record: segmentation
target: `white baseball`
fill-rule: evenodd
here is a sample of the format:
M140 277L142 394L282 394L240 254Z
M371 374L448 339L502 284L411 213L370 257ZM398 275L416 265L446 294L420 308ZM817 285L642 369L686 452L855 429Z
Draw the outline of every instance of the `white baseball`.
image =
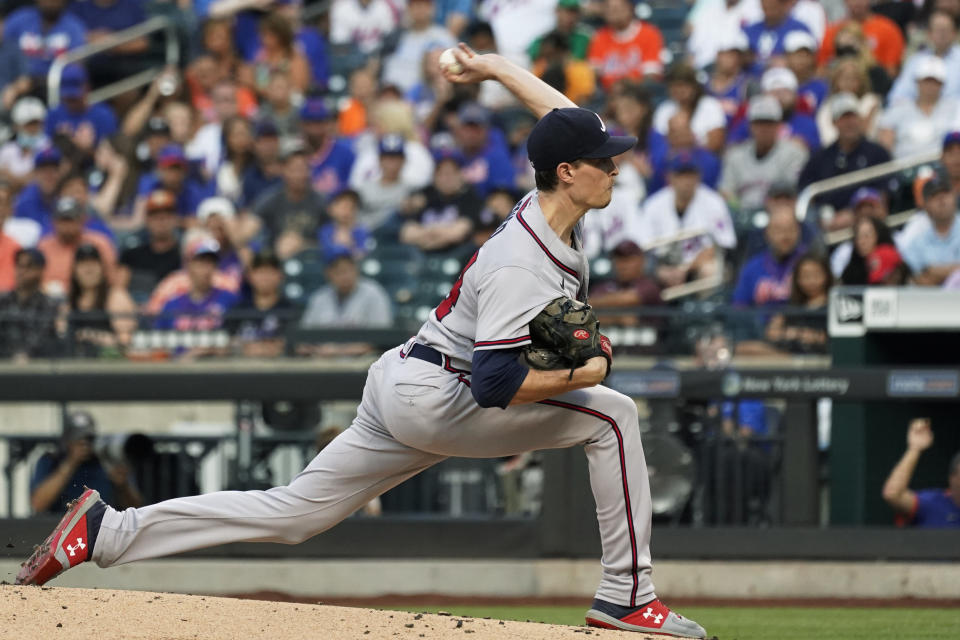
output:
M456 57L452 48L448 48L441 53L439 57L439 65L442 70L444 70L453 75L458 75L464 72L464 68Z

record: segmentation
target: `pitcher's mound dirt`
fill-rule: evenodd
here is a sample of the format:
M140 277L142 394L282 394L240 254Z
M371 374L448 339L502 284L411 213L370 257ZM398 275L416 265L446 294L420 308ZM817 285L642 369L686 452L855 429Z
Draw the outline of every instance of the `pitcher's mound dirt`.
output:
M492 640L512 639L549 640L582 640L588 636L603 639L656 640L652 636L575 627L354 608L143 592L0 585L0 640L134 640L212 640L246 638L289 640L346 639L373 640L437 639Z

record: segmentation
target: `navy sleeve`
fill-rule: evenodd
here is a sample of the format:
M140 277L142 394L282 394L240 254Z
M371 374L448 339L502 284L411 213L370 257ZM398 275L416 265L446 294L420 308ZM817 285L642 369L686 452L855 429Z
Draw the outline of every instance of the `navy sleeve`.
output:
M517 360L521 349L495 349L493 350L475 350L472 359L471 391L478 404L485 408L495 407L506 408L524 381L529 369Z

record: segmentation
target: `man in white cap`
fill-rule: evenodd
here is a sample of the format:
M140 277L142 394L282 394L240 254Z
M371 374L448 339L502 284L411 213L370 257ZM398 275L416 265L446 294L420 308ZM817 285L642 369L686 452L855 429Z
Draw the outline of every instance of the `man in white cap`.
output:
M916 68L926 57L933 55L943 60L946 72L942 95L949 98L960 98L960 47L957 43L958 31L951 15L943 11L933 11L929 17L926 37L928 44L907 58L900 72L887 95L887 103L891 105L904 100L913 100L917 97Z
M800 175L798 187L802 189L814 182L879 164L890 160L890 154L885 148L867 139L865 135L865 122L859 111L859 100L851 93L841 93L833 95L829 102L834 124L839 135L834 143L812 154ZM813 200L816 206L828 205L830 209L822 209L820 223L827 230L851 227L855 218L848 206L856 188L863 185L859 184L822 194ZM881 181L873 184L879 188L884 187Z
M42 101L34 97L21 97L14 105L10 115L14 125L15 136L0 148L0 176L18 189L27 183L34 168L34 157L37 150L48 145L50 141L44 132L44 127L47 111Z
M780 103L772 95L758 95L750 100L748 114L751 139L728 149L724 157L720 192L732 207L748 212L762 210L767 192L772 184L785 181L795 184L808 156L808 152L802 144L790 139L781 139L778 135L782 114Z
M797 78L790 69L783 67L773 67L764 72L761 81L761 87L764 94L774 97L779 103L783 112L780 137L793 138L802 144L812 153L820 148L819 132L813 117L804 111L805 106L798 102L798 87ZM750 134L748 121L744 120L729 133L728 141L732 143L740 142L748 138Z
M889 150L894 158L903 158L935 149L945 133L953 128L958 110L958 101L941 96L946 76L946 68L942 59L929 54L915 65L916 99L901 101L888 108L879 118L878 125L877 141Z
M798 84L797 91L800 99L811 114L815 113L829 92L829 88L825 80L817 75L817 42L813 35L802 31L792 31L785 37L786 65L795 74Z
M235 272L239 278L243 271L245 261L252 256L252 252L244 245L242 233L235 207L229 199L221 196L207 198L201 202L197 210L197 220L200 226L208 231L219 246L218 256L219 260L218 267L219 271Z

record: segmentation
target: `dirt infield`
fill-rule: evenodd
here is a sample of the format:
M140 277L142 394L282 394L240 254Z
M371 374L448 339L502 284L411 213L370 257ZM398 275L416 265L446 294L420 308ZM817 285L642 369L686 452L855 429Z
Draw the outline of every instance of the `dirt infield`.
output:
M257 638L292 640L315 640L319 638L376 640L431 639L466 637L472 640L528 639L533 640L576 640L588 635L601 639L656 640L652 636L565 626L355 608L144 592L2 585L0 589L0 640L46 640L58 638L73 640L173 640Z
M280 602L315 603L321 600L328 605L369 608L402 607L414 610L426 606L439 607L474 606L533 606L540 607L563 606L581 606L586 610L590 603L590 598L552 596L530 597L452 596L440 594L403 594L363 597L303 597L275 591L261 591L250 593L230 593L229 597ZM898 598L694 598L675 597L668 594L664 598L671 608L679 608L695 606L732 607L795 607L818 608L924 608L960 610L960 599Z

